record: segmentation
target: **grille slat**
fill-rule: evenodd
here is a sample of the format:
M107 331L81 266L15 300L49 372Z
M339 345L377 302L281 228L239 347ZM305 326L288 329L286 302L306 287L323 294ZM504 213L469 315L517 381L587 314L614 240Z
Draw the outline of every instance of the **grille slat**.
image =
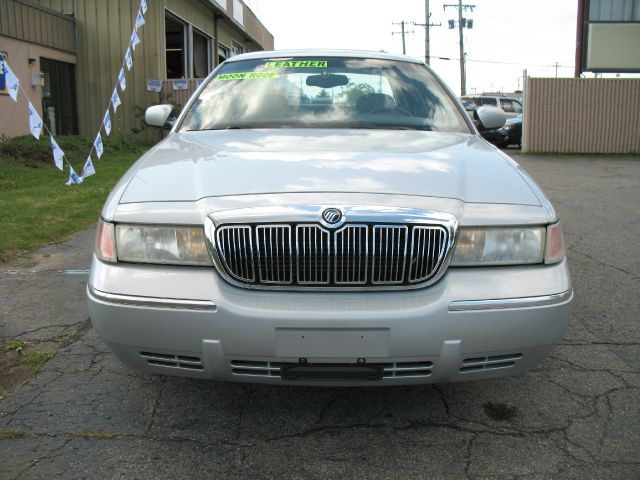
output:
M223 225L216 228L216 248L222 269L234 279L248 285L264 285L268 286L289 285L304 287L376 287L410 285L426 282L438 273L446 256L449 240L449 231L442 225L393 224L389 225L363 224L347 224L334 231L314 223L280 224Z

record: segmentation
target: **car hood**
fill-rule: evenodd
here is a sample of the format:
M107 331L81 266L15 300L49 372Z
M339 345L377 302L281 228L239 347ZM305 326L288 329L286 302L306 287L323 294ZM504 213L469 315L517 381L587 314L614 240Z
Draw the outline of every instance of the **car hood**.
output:
M268 130L235 130L174 133L149 151L134 165L127 178L128 182L120 199L120 203L164 201L193 201L208 197L291 192L339 192L393 194L453 198L468 202L540 205L539 200L511 160L473 134L429 132L409 130L272 129Z

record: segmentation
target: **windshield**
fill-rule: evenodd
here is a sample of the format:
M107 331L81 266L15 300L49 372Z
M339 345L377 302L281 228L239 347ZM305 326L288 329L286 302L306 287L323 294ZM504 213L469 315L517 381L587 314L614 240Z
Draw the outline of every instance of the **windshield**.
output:
M422 65L407 62L356 58L296 58L294 59L264 59L230 62L224 65L208 83L188 110L180 127L181 131L239 128L357 128L412 129L470 133L470 129L451 97L429 71Z

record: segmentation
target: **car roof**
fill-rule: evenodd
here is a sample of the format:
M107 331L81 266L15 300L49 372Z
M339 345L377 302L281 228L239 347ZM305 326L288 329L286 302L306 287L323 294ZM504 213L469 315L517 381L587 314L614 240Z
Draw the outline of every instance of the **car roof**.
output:
M247 60L262 59L300 57L338 57L376 59L381 59L407 62L411 63L424 64L421 60L409 56L382 52L355 50L334 50L312 49L306 49L304 50L287 50L261 51L237 55L225 60L228 62Z
M461 97L461 99L465 99L483 98L504 99L515 100L520 102L521 101L519 98L515 97L496 95L466 95Z

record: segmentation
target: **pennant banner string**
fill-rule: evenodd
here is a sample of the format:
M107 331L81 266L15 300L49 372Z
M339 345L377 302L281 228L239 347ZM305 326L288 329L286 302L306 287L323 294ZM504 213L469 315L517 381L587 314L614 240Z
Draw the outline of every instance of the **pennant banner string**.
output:
M39 126L41 131L43 128L49 136L54 163L59 170L64 170L64 161L71 168L71 164L62 150L56 141L47 124L40 120ZM29 110L29 121L31 125L31 107L33 107L33 103L22 87L18 84L16 91L16 99L19 93L21 93L27 101L27 103ZM37 116L38 114L34 107L33 111ZM35 133L31 133L35 138ZM6 66L6 59L5 64Z
M2 59L1 68L7 80L9 96L17 103L19 92L24 96L28 104L28 116L30 132L38 141L43 128L49 134L55 166L63 171L65 162L69 168L70 175L67 185L82 183L85 171L88 176L95 174L95 170L91 158L92 153L97 153L99 159L103 152L103 144L101 136L102 128L109 136L111 129L111 120L109 112L113 104L115 114L117 107L121 102L117 90L119 84L123 92L126 87L126 79L124 75L124 65L130 70L133 62L132 51L141 41L137 33L138 29L145 24L144 15L148 9L146 0L141 0L136 16L129 41L114 89L101 124L83 168L83 175L78 176L63 151L59 146L50 130L41 118L28 95L20 83L19 79L13 72L6 59Z

